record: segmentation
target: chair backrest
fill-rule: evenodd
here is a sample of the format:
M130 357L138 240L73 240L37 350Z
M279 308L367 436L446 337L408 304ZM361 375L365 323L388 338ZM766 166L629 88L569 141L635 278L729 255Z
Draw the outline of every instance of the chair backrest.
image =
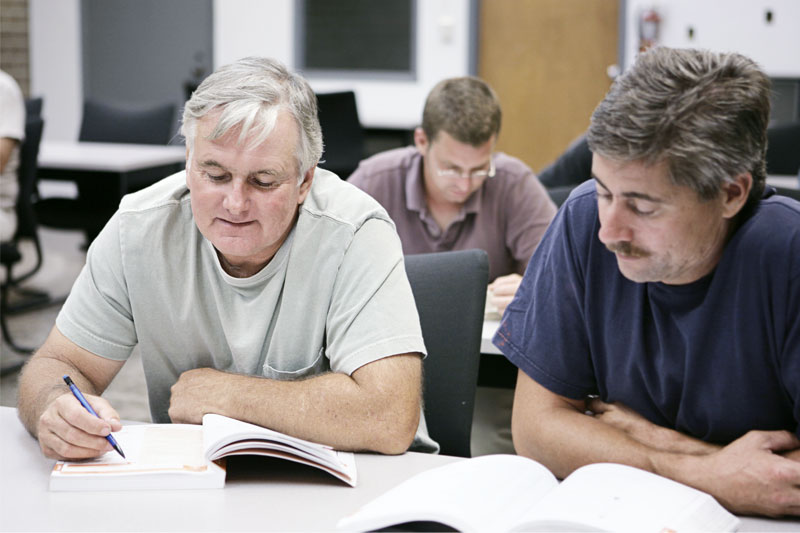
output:
M33 207L33 196L37 191L37 163L39 150L44 124L43 119L39 116L31 116L26 119L25 138L20 147L20 161L18 169L18 180L19 188L16 206L16 212L18 220L18 225L15 238L29 238L38 239L36 218Z
M558 187L575 186L587 180L591 177L592 154L588 146L587 136L583 134L571 143L565 151L551 164L542 170L538 175L540 181L547 189Z
M800 121L770 127L767 132L768 138L768 142L766 158L767 162L767 175L789 175L796 176L800 168Z
M353 91L338 92L317 94L318 108L318 114L323 135L324 151L322 158L321 167L336 173L341 179L347 179L356 168L363 157L364 149L364 133L359 120L356 102L356 97Z
M780 187L774 187L776 191L776 194L789 197L794 199L800 202L800 189L795 189Z
M443 454L470 457L470 439L480 353L480 348L488 275L488 256L484 250L468 250L405 256L405 265L418 310L427 353L424 363L424 412L430 436L439 443Z
M86 99L84 103L82 122L79 137L79 141L98 142L148 144L168 144L173 135L174 119L176 106L172 102L148 107L123 107Z
M25 132L25 138L20 147L20 162L17 170L18 180L18 192L15 209L17 217L17 227L13 240L3 244L2 262L7 268L5 281L3 285L4 289L9 286L18 284L35 274L40 268L43 261L42 250L37 231L38 226L32 200L37 188L37 160L44 122L40 116L31 116L26 119ZM35 249L36 257L35 264L22 275L12 275L12 269L14 264L21 260L18 244L22 239L27 239L33 242ZM4 329L4 334L8 340L8 333Z
M25 98L26 117L32 118L33 117L40 117L42 112L43 104L43 97Z

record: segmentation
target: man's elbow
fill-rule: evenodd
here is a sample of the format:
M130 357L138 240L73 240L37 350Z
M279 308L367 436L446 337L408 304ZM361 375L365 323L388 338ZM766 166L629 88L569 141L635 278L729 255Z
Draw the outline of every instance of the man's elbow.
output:
M403 402L403 406L395 405L402 402L393 402L394 406L388 407L383 418L384 423L374 425L372 451L388 455L397 455L406 452L413 442L419 425L420 417L420 402Z
M512 442L516 453L539 461L540 455L537 453L538 449L535 437L535 431L531 431L529 426L518 422L512 419Z
M512 416L512 440L515 451L518 455L524 456L539 462L552 471L557 477L562 478L571 473L572 469L565 465L562 460L562 455L567 453L567 442L554 442L549 437L551 430L548 425L543 423L547 416L541 415L534 417L526 417Z

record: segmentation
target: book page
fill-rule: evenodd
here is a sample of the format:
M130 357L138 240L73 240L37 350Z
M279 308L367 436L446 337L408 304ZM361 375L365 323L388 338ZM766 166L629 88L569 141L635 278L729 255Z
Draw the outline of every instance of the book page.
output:
M206 457L213 460L231 455L267 455L284 458L319 468L328 472L352 486L357 485L357 472L354 453L335 450L331 447L290 436L270 429L216 414L206 414L203 418L203 446Z
M548 494L521 520L516 529L525 531L563 529L574 530L635 531L732 531L738 526L739 520L720 505L710 495L663 477L632 467L615 464L602 463L584 466L575 471L562 482L559 487Z
M416 475L375 499L339 522L336 528L351 530L371 530L414 521L433 521L448 525L461 531L502 531L514 524L522 513L549 491L557 487L557 480L548 470L538 463L524 457L512 455L489 455L454 462Z
M84 461L64 462L57 465L61 474L79 473L84 474L96 473L100 474L115 473L144 473L171 470L201 471L206 469L207 463L203 453L202 442L202 427L197 425L167 424L157 425L136 425L124 426L121 431L114 433L114 437L126 455L125 459L113 450L97 458Z

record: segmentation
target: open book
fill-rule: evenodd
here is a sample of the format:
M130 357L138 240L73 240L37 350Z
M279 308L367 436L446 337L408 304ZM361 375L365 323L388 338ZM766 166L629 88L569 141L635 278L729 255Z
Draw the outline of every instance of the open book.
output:
M337 529L364 531L417 522L436 522L464 532L505 531L634 531L638 532L735 531L740 521L707 494L660 476L627 466L606 463L589 465L576 470L561 483L542 465L530 459L512 455L490 455L455 462L418 474L385 493L339 521Z
M115 450L89 461L60 461L55 464L50 477L50 491L222 488L225 482L224 462L218 460L234 455L259 455L276 457L312 466L327 472L352 486L356 486L357 478L354 454L335 450L330 447L296 438L258 426L215 414L208 414L203 417L203 426L186 424L157 424L127 425L113 435L127 456L126 461Z

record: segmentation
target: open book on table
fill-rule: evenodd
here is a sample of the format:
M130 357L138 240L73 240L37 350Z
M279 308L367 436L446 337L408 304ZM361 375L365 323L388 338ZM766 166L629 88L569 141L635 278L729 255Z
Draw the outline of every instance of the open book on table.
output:
M216 414L206 414L201 425L179 424L157 424L127 425L113 435L127 456L124 460L115 450L89 461L60 461L55 464L50 477L50 490L111 490L221 488L225 482L225 472L223 458L235 455L260 455L280 458L312 466L327 472L352 486L356 486L357 478L354 454L335 450L330 447L296 438L265 428Z
M464 532L509 531L634 531L638 532L735 531L740 521L708 494L657 475L624 465L603 463L588 465L577 470L559 484L551 472L539 463L527 458L511 455L490 455L458 461L418 474L385 493L339 521L337 529L352 531L366 531L415 522L436 522Z

